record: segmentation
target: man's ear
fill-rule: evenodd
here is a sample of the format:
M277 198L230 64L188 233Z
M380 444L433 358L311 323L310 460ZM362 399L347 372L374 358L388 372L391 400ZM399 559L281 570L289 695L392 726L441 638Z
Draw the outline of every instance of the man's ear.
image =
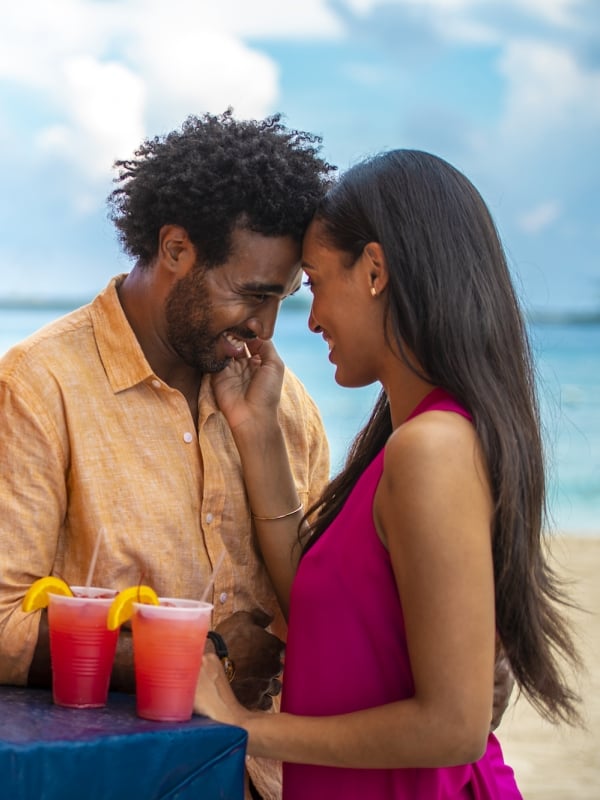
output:
M388 283L389 276L387 262L383 248L379 242L369 242L365 247L363 251L365 257L369 283L369 289L374 296L381 294L386 287Z
M182 226L169 224L162 227L159 232L159 258L166 268L175 273L182 274L186 273L191 265L195 263L196 259L196 251L186 231Z

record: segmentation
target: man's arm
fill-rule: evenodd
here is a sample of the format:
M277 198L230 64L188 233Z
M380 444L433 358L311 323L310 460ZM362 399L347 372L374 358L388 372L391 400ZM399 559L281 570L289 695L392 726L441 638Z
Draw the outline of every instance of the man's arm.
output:
M51 684L51 674L50 653L49 634L48 617L47 612L44 608L41 612L38 634L38 638L29 670L27 682L27 686L38 688L50 688Z
M49 665L47 621L38 638L39 613L22 613L21 602L28 588L36 579L50 574L57 549L58 530L65 515L65 448L61 446L57 432L50 422L48 408L51 404L49 397L40 399L35 392L17 381L12 385L5 377L5 372L12 377L13 372L10 358L4 358L0 370L0 450L6 468L0 470L0 506L2 510L0 521L0 683L23 685L27 683L33 655L39 638L39 656L31 675L37 685L49 685Z

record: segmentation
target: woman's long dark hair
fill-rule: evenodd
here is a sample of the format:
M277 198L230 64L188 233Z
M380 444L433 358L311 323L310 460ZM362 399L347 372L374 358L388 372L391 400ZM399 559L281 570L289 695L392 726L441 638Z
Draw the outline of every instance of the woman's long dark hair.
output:
M579 665L579 660L558 606L568 604L558 579L546 561L543 536L546 509L544 463L534 369L526 330L496 227L481 196L466 177L442 159L421 151L397 150L372 157L348 170L324 198L316 214L326 244L349 254L353 264L369 241L382 244L389 270L386 315L398 347L413 352L428 381L452 394L472 415L488 467L494 502L492 541L495 587L496 625L518 684L543 717L578 721L577 696L565 683L555 654ZM334 479L307 515L313 522L305 553L337 514L362 472L384 445L392 431L389 402L382 391L369 420L354 441L342 472Z

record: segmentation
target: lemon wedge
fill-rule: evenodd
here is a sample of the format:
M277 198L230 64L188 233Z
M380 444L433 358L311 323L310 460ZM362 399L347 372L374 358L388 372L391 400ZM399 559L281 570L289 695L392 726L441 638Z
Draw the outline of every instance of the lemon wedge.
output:
M49 594L57 594L67 596L73 596L73 592L65 581L55 576L48 576L36 580L29 588L22 602L22 609L25 613L47 607L49 603Z
M118 593L110 606L107 618L107 629L114 630L130 619L133 614L133 603L143 603L153 605L159 605L159 600L157 594L151 587L144 585L136 585L125 589Z

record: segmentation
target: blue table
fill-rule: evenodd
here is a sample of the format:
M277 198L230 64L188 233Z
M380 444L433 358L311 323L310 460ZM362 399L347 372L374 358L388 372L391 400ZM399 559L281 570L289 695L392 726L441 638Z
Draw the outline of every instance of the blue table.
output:
M247 735L242 729L216 723L204 717L195 716L187 723L160 723L139 719L135 713L135 698L129 694L110 694L107 706L101 709L68 709L53 705L50 691L0 686L0 799L5 800L180 800L241 800L243 796L245 754Z

